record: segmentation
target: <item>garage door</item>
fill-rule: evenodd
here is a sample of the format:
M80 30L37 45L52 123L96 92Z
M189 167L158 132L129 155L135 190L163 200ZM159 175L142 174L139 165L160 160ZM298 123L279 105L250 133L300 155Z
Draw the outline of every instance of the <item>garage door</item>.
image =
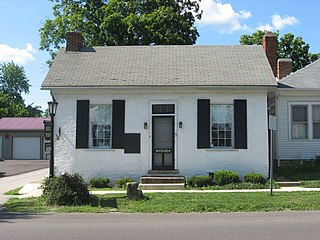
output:
M13 137L13 159L40 159L40 137Z

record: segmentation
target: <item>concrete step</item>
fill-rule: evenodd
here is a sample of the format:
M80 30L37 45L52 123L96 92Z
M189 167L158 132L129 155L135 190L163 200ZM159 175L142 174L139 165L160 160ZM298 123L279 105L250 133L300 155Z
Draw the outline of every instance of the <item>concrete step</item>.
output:
M139 187L142 190L179 190L184 188L184 183L180 183L168 184L170 183L162 184L141 184L140 182Z
M179 174L179 170L149 170L147 175L175 175Z
M301 183L302 182L294 181L288 181L284 182L276 182L278 183L280 187L299 187Z
M148 176L142 176L140 179L140 183L145 184L184 184L185 182L185 178L182 176L169 176L165 175L159 176L160 175L154 176L146 175Z

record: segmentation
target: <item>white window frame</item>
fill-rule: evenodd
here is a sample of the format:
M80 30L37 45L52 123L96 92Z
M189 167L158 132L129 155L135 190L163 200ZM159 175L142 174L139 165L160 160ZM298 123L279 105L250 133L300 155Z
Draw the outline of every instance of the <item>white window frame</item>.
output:
M232 103L212 103L214 104L210 104L210 148L213 149L234 149L234 140L235 142L234 135L234 104ZM231 106L232 108L232 116L231 139L231 146L215 146L213 145L212 136L212 127L213 123L212 118L213 110L213 106Z
M89 107L89 148L92 149L111 149L112 147L112 104L104 103L91 103ZM91 117L91 108L92 106L96 106L98 105L102 105L110 107L110 123L111 121L110 128L110 146L93 146L92 130Z
M303 101L299 102L289 102L288 107L289 130L288 128L289 136L289 140L292 141L320 141L320 138L313 138L313 119L312 110L314 105L320 105L320 102L306 102ZM292 138L292 107L295 106L307 106L307 138Z

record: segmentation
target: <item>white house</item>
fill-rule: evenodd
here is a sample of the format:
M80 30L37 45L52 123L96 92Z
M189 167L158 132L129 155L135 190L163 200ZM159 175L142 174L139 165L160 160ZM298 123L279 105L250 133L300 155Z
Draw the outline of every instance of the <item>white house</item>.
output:
M238 171L241 175L253 171L268 175L268 144L267 99L268 93L276 90L277 83L262 46L130 46L82 47L82 37L80 33L68 33L67 38L67 47L60 50L42 85L42 89L51 91L51 95L59 104L55 120L55 134L61 133L59 140L55 139L55 173L74 172L80 173L87 179L92 177L103 176L115 179L122 177L132 177L136 178L160 169L162 173L179 172L182 176L203 175L223 169Z
M276 110L278 130L276 133L276 153L275 158L278 159L279 163L284 160L305 160L313 158L317 155L320 155L320 60L316 61L278 81L279 85L276 97Z

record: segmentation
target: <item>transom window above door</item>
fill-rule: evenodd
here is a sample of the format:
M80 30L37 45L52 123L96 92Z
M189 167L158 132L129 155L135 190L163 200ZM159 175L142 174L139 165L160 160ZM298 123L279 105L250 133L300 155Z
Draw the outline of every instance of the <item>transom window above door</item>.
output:
M152 114L174 114L175 112L175 105L173 104L153 104L152 107Z

